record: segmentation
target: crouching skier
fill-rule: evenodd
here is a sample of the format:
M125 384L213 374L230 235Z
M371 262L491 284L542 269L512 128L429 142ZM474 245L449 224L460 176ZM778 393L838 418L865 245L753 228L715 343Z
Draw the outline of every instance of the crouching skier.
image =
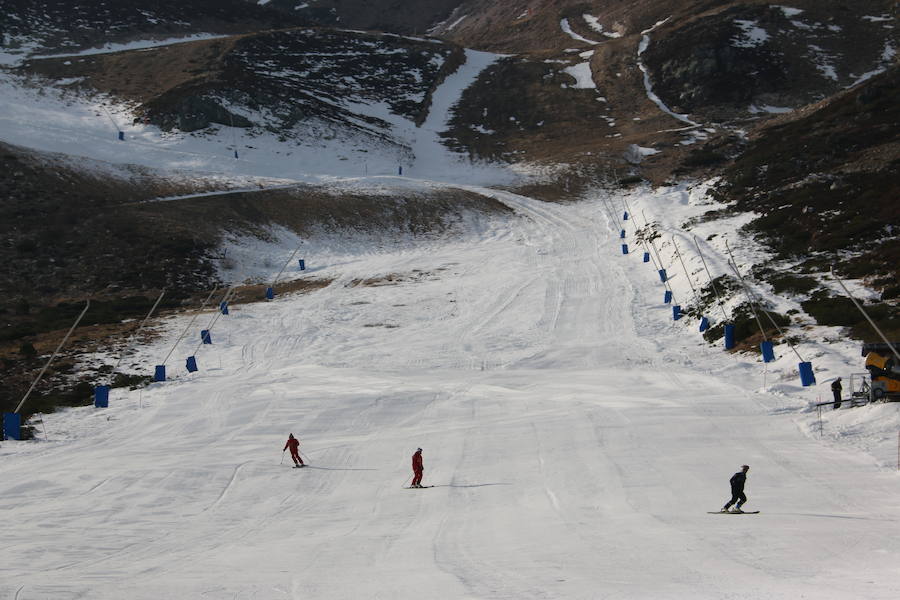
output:
M742 513L741 506L748 501L744 492L744 488L746 481L746 475L750 467L744 464L741 471L736 473L731 477L730 481L732 497L724 506L720 512L728 512L731 506L735 504L735 508L730 512L738 513Z
M306 466L299 454L299 442L291 432L283 450L283 452L289 448L291 452L291 457L295 464L295 468Z

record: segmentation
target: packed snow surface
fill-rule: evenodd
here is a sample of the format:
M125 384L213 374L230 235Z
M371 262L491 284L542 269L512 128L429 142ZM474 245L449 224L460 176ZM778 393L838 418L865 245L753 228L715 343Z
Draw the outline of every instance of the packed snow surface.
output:
M763 365L702 344L694 320L672 321L654 267L620 251L617 227L598 195L578 204L550 205L509 193L471 188L494 196L516 211L516 217L473 218L456 237L398 238L395 243L363 244L351 237L303 241L306 263L333 283L315 292L236 307L212 330L213 346L184 342L169 364L172 379L132 393L115 389L109 410L74 409L45 417L49 440L3 444L0 474L5 484L0 506L11 524L0 547L0 598L179 598L896 598L900 590L900 477L872 455L804 432L811 419L799 384L789 371L793 356L783 351L763 391ZM750 464L747 509L761 509L759 516L709 515L729 499L728 478L744 463ZM163 358L188 319L188 315L164 322L159 343L142 349L132 361L146 373ZM682 217L690 196L676 189L669 195L631 197L632 220L656 208ZM292 470L281 452L289 431L298 437L310 467ZM407 490L414 448L424 448L426 490ZM255 251L272 256L270 272L278 271L296 239L281 248ZM189 376L180 366L189 353L196 354L201 371ZM721 267L710 244L703 243L713 270ZM683 277L675 291L687 303Z
M109 409L76 408L45 416L36 441L3 443L0 449L1 509L7 522L0 548L0 598L185 599L509 598L890 599L900 597L900 480L895 469L898 404L882 404L817 414L810 404L827 398L830 379L860 369L857 345L807 334L794 349L815 364L818 386L800 387L794 352L779 343L776 362L764 366L754 354L729 354L701 340L695 317L673 321L656 268L667 267L675 302L690 305L693 285L705 283L700 248L714 276L726 272L725 239L743 268L763 258L758 246L734 233L754 215L697 221L689 233L682 224L718 207L684 186L612 196L597 190L578 202L547 204L514 193L475 186L486 173L443 157L436 142L458 95L494 57L470 53L468 65L435 93L435 111L409 142L423 168L411 177L353 177L334 156L322 156L329 184L386 195L428 191L443 186L428 173L504 203L514 214L461 216L445 234L323 232L301 240L281 230L266 241L237 237L228 242L236 279L272 280L298 246L309 271L289 270L285 278L314 277L330 283L314 292L234 307L212 327L213 345L200 345L197 330L213 320L208 311L179 345L191 313L158 322L158 339L127 358L126 370L149 375L174 346L168 380L136 391L113 390ZM66 112L54 98L31 95L7 80L0 88L4 100L17 99L0 123L2 139L46 149L140 164L266 178L281 186L315 175L317 163L294 167L270 142L252 158L221 169L227 140L164 135L145 129L129 130L128 145L116 142L109 121L126 122L126 109L74 99ZM710 515L730 498L728 478L749 463L748 508L760 515ZM426 490L409 490L410 457L417 446L424 450ZM299 438L309 468L292 470L282 451L289 431ZM632 234L648 221L661 233L648 263ZM798 304L757 289L782 313ZM193 355L201 370L189 375L182 366Z

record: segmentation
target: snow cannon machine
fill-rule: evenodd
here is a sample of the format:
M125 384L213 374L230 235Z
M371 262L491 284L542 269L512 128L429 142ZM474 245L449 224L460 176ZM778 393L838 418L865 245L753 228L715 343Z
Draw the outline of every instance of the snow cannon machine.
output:
M900 401L900 365L896 359L895 353L900 349L900 342L891 342L890 344L884 343L867 343L862 345L862 356L866 358L865 366L871 377L871 385L870 389L871 401Z

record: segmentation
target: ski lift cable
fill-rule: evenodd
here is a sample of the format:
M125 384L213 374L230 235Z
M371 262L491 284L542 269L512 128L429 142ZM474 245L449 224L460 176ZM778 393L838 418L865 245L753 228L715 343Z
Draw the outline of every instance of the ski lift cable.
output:
M750 303L751 309L757 321L764 339L768 341L756 311L753 305L756 303L769 320L786 342L801 362L805 362L795 347L790 341L769 313L762 307L762 303L759 297L752 291L744 278L738 269L731 250L726 239L726 248L730 257L729 265L732 269L744 289Z
M870 317L853 295L850 292L843 282L841 278L834 274L833 266L829 271L831 275L838 283L856 307L863 315L883 341L889 347L896 358L900 362L900 354L893 343L889 342L887 338L881 330Z
M178 345L194 323L209 301L218 290L220 288L214 288L203 302L198 310L191 319L190 321L176 340L166 357L160 364L165 365Z
M16 408L13 412L17 414L21 409L27 399L43 376L50 365L80 322L90 307L90 299L88 299L84 308L65 336L37 376Z
M707 273L709 281L717 299L717 302L727 321L732 321L726 310L710 272L697 239L694 235L694 241L705 270Z
M651 259L654 265L657 270L661 267L657 265L657 264L655 259L651 253L647 243L642 234L640 237L640 242L645 251ZM635 223L636 235L639 229L643 229L647 226L646 217L645 218L645 222L643 226L638 227L636 219L633 213L625 200L625 204L626 208L632 216Z
M652 239L652 236L648 235L648 242L654 253L655 253L658 265L657 268L660 270L664 269L663 262L657 249ZM649 229L650 227L650 223L643 211L641 209L641 213L644 218L646 227ZM664 286L670 291L672 291L667 277L665 282L664 280ZM674 299L674 293L673 295L673 301Z
M699 301L696 290L691 279L676 242L674 234L672 237L672 241L675 252L682 266L687 279L692 291L694 298L694 300L697 305L699 311Z
M115 374L119 367L125 355L132 347L135 339L151 317L160 303L166 292L166 288L163 288L159 296L144 319L132 333L123 349L120 353L118 358L111 372L111 376Z
M206 328L207 336L218 320L224 313L220 310L215 312L215 314ZM236 284L228 288L221 301L223 303L229 301L232 296L236 286ZM191 356L196 355L201 348L204 341L201 335L201 341Z

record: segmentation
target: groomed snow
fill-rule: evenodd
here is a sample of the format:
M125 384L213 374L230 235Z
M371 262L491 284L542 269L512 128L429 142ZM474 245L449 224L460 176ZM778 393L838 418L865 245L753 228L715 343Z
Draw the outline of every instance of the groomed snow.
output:
M619 251L618 226L597 194L578 204L546 204L506 192L469 188L496 197L516 211L515 218L473 219L462 224L462 237L405 238L374 244L353 236L304 240L303 253L315 276L335 280L321 291L237 307L212 330L213 346L184 343L169 365L173 380L134 392L114 391L109 410L72 409L45 418L49 440L2 444L0 474L5 484L0 506L11 523L0 546L0 596L127 599L186 598L742 598L893 599L900 593L900 480L884 454L886 442L862 452L832 435L842 417L896 419L897 406L883 405L834 413L821 440L811 428L815 416L784 352L766 372L755 357L734 356L700 342L695 320L672 321L654 267ZM655 220L666 233L688 215L706 209L699 194L675 188L611 199L617 213L627 200L635 218ZM747 507L763 511L753 516L708 515L728 500L728 478L743 463L751 464ZM145 373L161 359L190 316L164 322L161 342L141 349L131 360ZM280 461L288 431L298 436L310 468L295 471ZM414 448L424 448L426 490L404 490ZM282 248L248 248L277 271L298 240L286 237ZM715 242L701 241L714 272L724 265ZM686 280L670 267L678 300L687 303ZM356 280L401 275L392 285L359 286ZM193 351L202 370L190 376L179 365ZM819 369L841 365L826 353L812 357ZM753 245L735 244L740 257L753 257ZM672 247L659 247L669 265Z
M298 245L310 271L286 273L286 278L315 277L332 282L318 291L237 307L216 322L210 347L201 345L194 330L167 362L171 380L136 391L113 390L109 409L79 408L46 415L36 441L0 445L0 506L8 524L0 544L0 598L183 599L503 598L892 599L900 596L900 478L895 471L900 404L882 404L818 414L811 404L828 398L831 378L861 370L858 344L844 341L840 330L808 326L795 349L814 364L818 386L800 387L795 353L779 343L776 362L764 366L755 354L729 354L702 341L694 317L673 321L654 262L644 263L633 229L650 221L661 234L653 254L668 271L675 300L686 307L706 275L696 249L699 245L714 276L726 273L725 239L743 269L767 257L756 244L736 234L753 214L712 221L695 218L722 207L705 199L704 186L589 194L579 202L548 204L506 191L477 187L480 171L463 162L424 162L446 181L505 203L516 215L462 216L445 235L323 231L306 239L276 229L270 242L236 237L228 242L232 279L272 280ZM127 144L115 143L105 110L124 123L127 109L72 99L67 111L55 95L30 95L8 80L0 89L6 107L0 139L104 158L111 155L166 170L175 166L220 172L230 135L203 139L134 130ZM282 185L307 178L383 196L423 193L445 185L427 175L355 178L350 168L321 176L310 152L307 165L278 161L282 147L270 142L232 172ZM470 52L466 66L435 93L435 113L409 140L415 155L441 157L434 145L460 92L497 57ZM148 374L166 355L193 315L185 314L158 322L159 339L127 357L125 371ZM747 508L763 511L753 516L708 515L729 498L728 479L744 462L750 464ZM310 468L293 471L281 451L289 431L298 436ZM405 490L414 448L424 448L426 490ZM752 284L781 313L799 305ZM195 355L201 370L189 375L182 366L187 355ZM631 252L623 256L619 230L625 228ZM714 310L707 316L717 324L725 317ZM342 164L333 154L321 164ZM483 180L501 181L494 169Z

